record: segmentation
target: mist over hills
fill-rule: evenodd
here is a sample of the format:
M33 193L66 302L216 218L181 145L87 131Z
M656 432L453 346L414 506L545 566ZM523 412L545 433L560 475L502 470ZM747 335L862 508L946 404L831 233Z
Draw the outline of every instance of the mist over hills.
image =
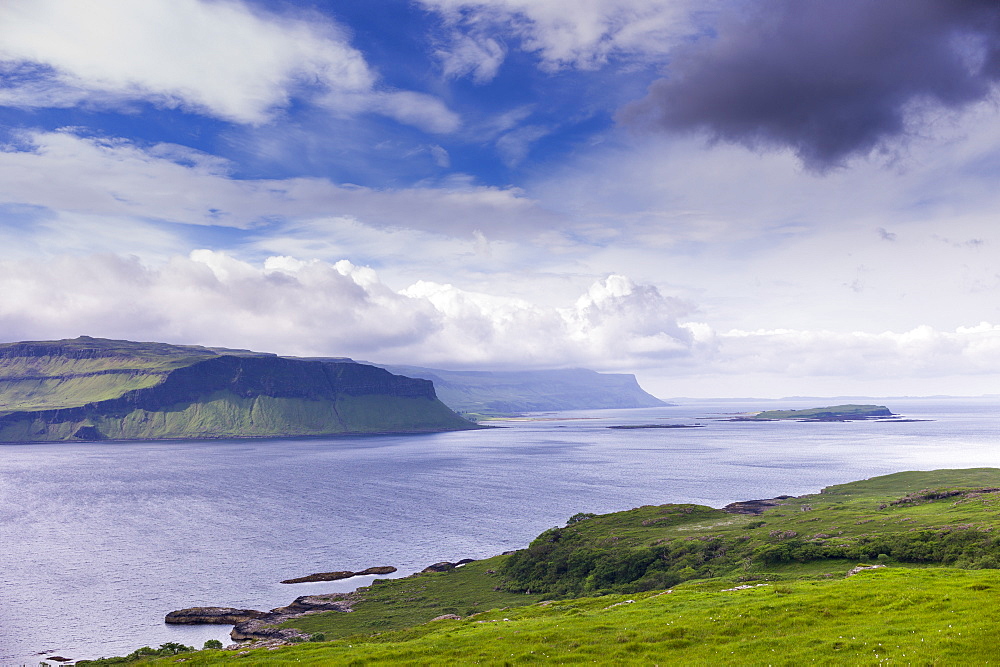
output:
M528 371L453 371L412 366L375 364L394 373L433 381L438 397L447 405L458 412L488 414L591 409L661 407L669 404L645 392L632 374L607 374L585 369L534 370Z

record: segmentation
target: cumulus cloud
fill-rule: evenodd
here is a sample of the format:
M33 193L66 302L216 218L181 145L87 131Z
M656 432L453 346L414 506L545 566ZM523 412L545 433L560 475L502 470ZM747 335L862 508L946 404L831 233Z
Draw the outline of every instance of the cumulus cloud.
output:
M451 42L439 50L445 72L452 75L472 74L477 81L487 80L495 75L505 54L497 37L508 37L518 40L521 49L537 54L544 69L555 70L567 67L594 69L616 57L645 60L653 56L664 54L683 38L698 31L704 15L718 5L718 1L667 0L481 0L419 0L423 6L440 14L451 29Z
M557 226L562 220L517 189L479 186L457 181L432 186L387 190L335 184L323 178L261 179L255 180L230 178L227 162L184 147L166 144L144 147L119 139L87 138L65 131L24 133L16 143L0 147L0 203L27 205L86 215L123 216L187 224L247 228L275 218L298 219L331 215L350 216L376 227L400 227L466 235L479 228L493 237L516 236L528 229Z
M689 320L693 305L617 274L598 281L572 303L554 307L523 298L467 290L448 284L419 280L401 291L390 288L374 270L343 260L332 262L273 256L260 263L245 262L222 252L199 250L157 265L113 254L57 256L45 261L0 260L0 328L8 340L46 339L88 335L236 347L303 356L349 356L383 362L419 364L454 368L522 368L589 367L601 370L623 370L670 378L670 394L679 395L713 377L715 395L732 395L758 377L781 378L774 386L790 386L800 378L819 385L832 378L847 386L890 380L932 386L938 377L985 378L977 386L1000 374L1000 325L985 323L941 331L925 324L905 331L851 332L799 329L717 330L708 323Z
M990 97L1000 76L1000 7L992 0L949 1L945 0L846 0L834 3L817 0L764 0L727 13L716 35L676 49L670 54L668 76L653 83L646 98L623 109L619 118L627 125L671 131L703 130L716 140L737 143L755 149L791 149L809 169L822 171L842 164L850 158L892 148L894 142L905 139L928 109L942 108L957 110Z
M223 253L199 250L156 267L112 254L56 257L50 261L0 261L0 328L10 340L86 335L220 345L302 355L345 355L388 362L436 363L454 366L512 365L538 367L640 363L684 353L689 339L676 320L684 305L617 275L597 284L579 302L562 310L508 297L470 292L448 285L420 281L399 292L387 287L373 270L342 260L334 263L277 256L253 265Z
M267 122L295 98L310 99L338 113L375 112L434 131L453 131L459 120L438 99L405 91L377 90L378 77L340 27L320 15L286 16L266 12L236 0L143 0L83 0L68 3L57 0L8 0L0 8L3 38L0 42L0 70L6 82L0 90L0 105L24 107L123 106L139 101L211 116L238 123L259 124Z

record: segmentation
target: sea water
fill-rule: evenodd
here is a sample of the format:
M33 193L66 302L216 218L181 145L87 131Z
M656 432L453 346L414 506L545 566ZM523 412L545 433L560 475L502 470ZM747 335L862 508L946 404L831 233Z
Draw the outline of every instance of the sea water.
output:
M900 399L880 401L905 417L930 421L894 422L870 421L824 423L723 421L727 414L755 409L816 407L824 401L686 401L677 406L652 409L563 412L536 416L537 420L501 422L489 430L424 435L222 441L0 445L0 665L35 665L48 654L78 659L125 654L143 645L179 642L200 647L207 638L227 640L229 626L166 626L162 619L168 611L194 606L227 606L265 610L288 603L298 595L347 590L369 583L374 577L284 586L280 580L318 572L392 565L404 576L437 561L485 557L526 545L538 533L581 511L601 513L666 502L691 502L720 507L732 501L816 492L825 486L903 470L1000 466L999 399L978 399ZM610 429L613 425L700 424L702 428Z

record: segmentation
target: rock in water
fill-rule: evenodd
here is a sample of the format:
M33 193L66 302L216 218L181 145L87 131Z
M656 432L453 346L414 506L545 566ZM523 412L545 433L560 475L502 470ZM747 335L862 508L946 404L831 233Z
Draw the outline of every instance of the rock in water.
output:
M196 607L169 612L165 618L165 623L172 624L221 624L234 625L265 616L266 612L248 609L240 609L224 607Z
M304 576L281 581L280 583L285 584L304 583L326 581L333 581L358 576L384 574L388 574L397 571L397 568L390 566L375 566L358 572L350 571L338 571L322 573L316 573Z

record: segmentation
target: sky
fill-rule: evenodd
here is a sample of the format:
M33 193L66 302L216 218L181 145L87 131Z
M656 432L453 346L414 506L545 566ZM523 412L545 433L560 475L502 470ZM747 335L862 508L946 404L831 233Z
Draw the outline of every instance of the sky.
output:
M45 340L83 335L253 349L286 355L331 356L454 369L586 368L635 374L644 388L661 397L1000 394L1000 3L993 0L277 0L5 0L0 5L0 341Z

